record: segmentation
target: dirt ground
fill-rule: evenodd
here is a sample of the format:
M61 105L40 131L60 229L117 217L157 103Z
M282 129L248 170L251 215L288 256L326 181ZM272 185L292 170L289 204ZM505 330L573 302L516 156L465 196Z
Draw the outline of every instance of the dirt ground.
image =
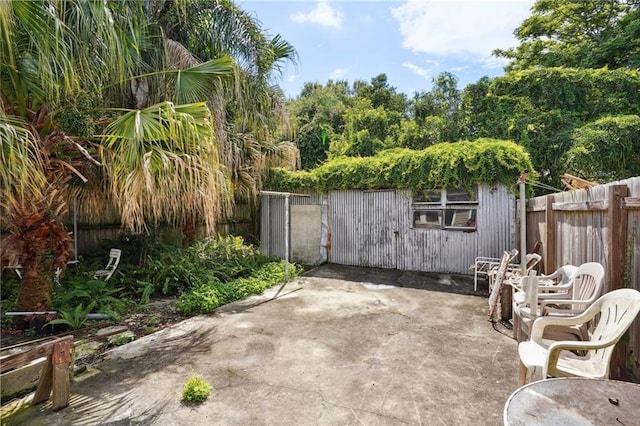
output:
M28 398L4 409L2 425L98 425L299 424L412 424L501 425L504 403L517 386L517 348L508 331L488 322L486 293L474 293L472 278L325 265L282 287L274 287L262 295L218 309L215 314L183 320L125 345L110 349L72 383L70 407L53 413L49 403L27 408ZM181 402L182 389L187 379L197 373L213 386L212 394L199 406ZM158 313L133 318L144 330L159 321L150 319ZM171 315L171 304L162 307Z

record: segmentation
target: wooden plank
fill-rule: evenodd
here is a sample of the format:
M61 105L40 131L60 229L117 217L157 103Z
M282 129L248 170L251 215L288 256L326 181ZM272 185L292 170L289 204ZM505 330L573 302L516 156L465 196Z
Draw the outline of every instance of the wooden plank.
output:
M550 274L555 271L556 267L556 216L553 210L554 195L548 195L546 199L545 222L546 227L545 232L545 241L543 242L544 252L544 268L545 274Z
M628 189L626 185L611 185L609 189L608 229L608 262L605 293L617 289L622 288L623 284L626 249L627 237L627 212L621 208L622 200L628 193Z
M598 200L596 201L592 201L572 203L567 202L565 203L553 203L552 208L557 211L587 211L608 210L608 203L603 200Z
M7 356L0 359L0 373L2 373L17 368L38 358L47 357L51 354L55 343L61 340L72 340L73 336L66 336L59 339L46 342L39 345L31 349L21 353Z
M495 312L500 301L501 292L503 287L508 265L518 251L509 252L505 251L502 256L500 265L494 279L488 302L489 304L489 320L493 321L494 319Z
M52 410L58 410L67 407L69 404L69 383L70 379L69 372L71 356L71 341L66 340L55 344L52 355L53 373L52 371L53 391L53 399Z
M38 382L34 396L32 400L32 404L36 404L42 402L48 401L52 388L52 375L53 367L52 356L50 355L47 360L39 378ZM53 346L52 351L53 353Z
M622 208L629 209L640 209L640 197L625 197L622 202Z
M4 347L0 348L0 352L4 352L9 350L14 349L25 346L32 345L39 342L46 341L51 341L56 339L58 337L52 336L48 336L50 337L45 337L31 340ZM0 357L1 360L3 358L1 357Z
M606 270L606 282L605 293L617 289L622 288L624 276L627 235L627 215L628 211L622 209L622 199L628 195L628 189L626 185L613 185L608 188L609 207L608 210L608 231L607 235L608 251L608 266ZM622 370L625 364L624 348L618 345L614 350L611 361L610 369L611 379L620 379Z

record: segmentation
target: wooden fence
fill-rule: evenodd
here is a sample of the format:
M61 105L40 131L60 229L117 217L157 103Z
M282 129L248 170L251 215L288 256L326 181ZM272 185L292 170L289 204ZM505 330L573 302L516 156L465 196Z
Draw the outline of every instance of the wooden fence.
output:
M552 273L557 267L567 264L579 265L586 262L599 262L605 267L604 292L626 287L640 290L640 176L622 181L580 190L557 193L534 198L527 201L527 247L533 246L536 241L542 242L541 253L543 257L541 270L545 273ZM623 338L618 353L614 355L611 372L612 378L618 378L629 371L636 381L640 380L640 317L635 320L628 334L628 338Z
M244 237L245 241L255 244L258 238L258 233L253 217L255 214L251 209L251 205L244 203L235 203L232 217L216 222L216 233L223 235L239 235ZM90 225L81 223L78 225L77 240L78 256L83 256L100 246L101 240L110 240L118 238L123 233L120 224ZM172 241L172 238L182 233L182 229L178 227L174 227L165 224L158 227L155 231L161 241ZM196 229L196 238L202 238L206 235L204 225L199 225ZM74 229L73 222L73 216L71 213L65 222L65 224L70 232Z

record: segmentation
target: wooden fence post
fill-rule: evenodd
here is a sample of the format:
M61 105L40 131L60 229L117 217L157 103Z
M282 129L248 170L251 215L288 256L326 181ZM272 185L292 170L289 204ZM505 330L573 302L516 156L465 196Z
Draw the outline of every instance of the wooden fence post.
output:
M554 272L556 268L555 254L556 252L556 216L553 210L552 206L554 199L554 195L546 195L545 219L546 227L545 233L544 254L544 268L545 274L550 274Z
M608 235L607 242L608 248L607 255L606 286L604 292L609 292L616 289L622 288L623 284L626 253L627 231L627 211L622 208L622 200L627 196L628 190L627 185L613 185L609 187L608 202Z
M608 202L608 230L607 247L608 245L607 258L608 264L606 270L606 285L604 293L624 287L623 286L625 262L626 258L627 226L627 211L622 208L622 202L628 193L628 189L626 185L613 185L609 187ZM618 344L615 348L612 357L610 367L610 373L611 379L621 379L622 370L625 366L625 355L626 349L623 344Z

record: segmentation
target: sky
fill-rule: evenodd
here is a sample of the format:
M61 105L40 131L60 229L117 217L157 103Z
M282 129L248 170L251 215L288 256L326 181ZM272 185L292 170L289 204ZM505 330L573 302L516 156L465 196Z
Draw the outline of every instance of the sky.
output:
M387 74L389 84L410 96L415 92L431 90L434 78L446 70L457 77L459 90L485 76L494 77L504 74L505 59L491 56L492 49L514 47L518 44L512 32L531 14L530 9L535 0L377 0L236 0L237 5L257 18L266 32L272 36L279 34L297 49L299 60L297 66L287 65L277 83L289 98L297 97L306 81L326 84L328 80L368 81L382 73Z

